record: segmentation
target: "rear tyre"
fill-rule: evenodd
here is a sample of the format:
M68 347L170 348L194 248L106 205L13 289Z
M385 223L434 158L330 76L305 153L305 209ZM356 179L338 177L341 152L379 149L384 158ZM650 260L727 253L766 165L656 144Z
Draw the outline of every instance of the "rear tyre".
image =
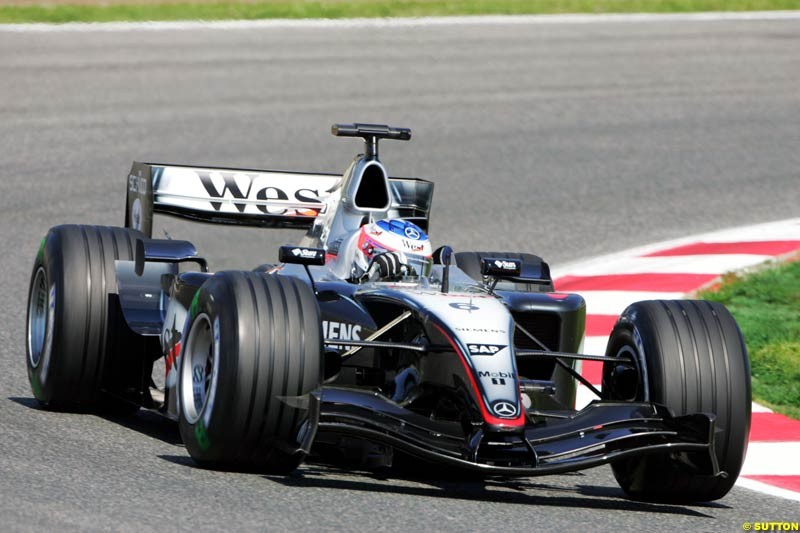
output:
M635 372L623 365L605 363L603 374L603 393L608 399L648 401L665 405L676 416L694 413L711 413L715 415L715 452L720 468L728 477L716 477L694 474L687 465L687 454L648 455L621 460L611 464L614 474L622 489L634 499L663 502L706 502L721 498L732 488L740 472L747 448L751 410L751 395L749 362L745 345L736 322L724 306L714 302L685 300L681 301L647 301L634 303L625 310L616 324L610 337L606 355L612 357L630 356L637 362ZM631 373L646 378L629 380Z
M33 267L29 291L26 344L28 376L35 398L47 408L71 410L99 409L116 413L135 411L138 407L101 394L103 377L122 346L129 345L128 330L119 308L114 260L133 260L135 239L144 237L140 232L123 228L75 225L53 226L42 241Z
M205 282L197 292L189 312L179 368L178 388L180 433L190 455L199 465L210 468L267 472L284 474L293 471L307 454L316 431L319 413L318 397L310 393L321 387L323 372L323 340L319 310L315 296L309 287L295 278L265 275L253 272L220 272Z

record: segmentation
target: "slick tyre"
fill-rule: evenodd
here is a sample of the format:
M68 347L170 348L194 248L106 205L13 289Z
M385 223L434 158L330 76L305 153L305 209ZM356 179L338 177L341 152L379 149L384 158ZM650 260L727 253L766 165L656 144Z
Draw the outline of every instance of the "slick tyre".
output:
M33 266L30 284L26 325L27 371L32 390L36 399L46 407L63 410L79 410L96 409L118 413L131 412L139 408L101 393L103 378L123 345L128 344L128 331L119 308L114 260L133 260L136 239L145 237L140 232L123 228L77 225L62 225L51 228L41 243Z
M219 272L204 283L196 294L189 312L179 368L178 391L180 433L190 455L199 465L210 468L284 474L296 469L307 453L316 431L319 414L318 396L310 394L321 386L323 373L323 341L318 303L311 289L299 279L250 272Z
M715 452L719 467L727 475L714 477L693 473L688 464L692 459L682 454L647 455L621 460L611 464L614 474L621 488L634 499L662 502L706 502L721 498L732 488L740 472L747 448L751 411L751 393L749 363L746 347L736 322L724 306L714 302L683 300L679 301L646 301L634 303L625 310L616 324L609 339L606 355L610 357L628 356L637 361L637 370L626 374L646 377L633 380L627 379L624 366L605 363L603 373L603 394L610 399L648 401L664 405L676 416L695 413L710 413L715 415Z

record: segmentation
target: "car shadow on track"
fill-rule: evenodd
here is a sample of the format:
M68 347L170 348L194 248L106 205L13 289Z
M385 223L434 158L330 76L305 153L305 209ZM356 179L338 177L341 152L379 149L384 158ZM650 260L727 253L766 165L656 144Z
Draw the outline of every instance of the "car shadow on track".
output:
M587 485L577 483L572 486L558 486L539 481L544 478L489 478L479 479L472 476L462 476L435 471L428 475L421 474L405 475L392 470L367 471L334 466L328 463L308 462L288 476L264 475L264 478L288 488L316 488L402 495L513 504L657 513L705 518L715 518L709 514L703 513L702 509L729 509L726 505L714 502L687 506L639 502L627 499L621 488ZM192 468L201 468L188 455L159 455L161 459L175 464ZM579 481L583 473L561 474L560 479L569 477Z
M184 446L176 422L158 414L144 410L140 410L136 415L129 415L125 416L117 415L98 415L103 418L137 432L162 441L168 444Z
M308 462L289 476L263 476L269 480L289 488L321 488L438 498L457 499L501 503L656 513L713 518L702 512L703 508L717 509L729 507L718 503L709 503L690 507L639 502L627 500L620 488L578 484L565 487L538 481L544 478L478 478L449 473L435 468L429 475L418 469L411 474L396 470L365 471L358 468L349 468L327 463ZM98 415L107 420L169 444L183 445L176 423L157 414L142 410L134 415ZM158 456L163 460L191 468L200 468L187 454ZM34 398L20 397L8 397L11 401L36 411L47 412ZM568 476L578 482L582 473L560 475L561 480Z
M155 413L141 409L134 414L123 415L92 412L76 413L91 416L97 416L106 420L142 434L162 441L169 444L182 445L182 441L178 430L178 426L175 422ZM8 397L9 400L33 410L46 413L53 411L45 408L33 397Z
M7 399L20 405L37 411L48 411L41 406L41 404L35 398L21 397L7 397Z
M573 486L552 485L529 478L514 478L460 479L456 476L449 479L422 475L404 476L393 472L388 475L375 474L370 472L332 469L325 465L307 464L289 476L264 476L269 480L287 487L337 489L366 492L513 504L656 513L707 518L714 518L701 509L724 509L729 507L715 502L704 504L687 506L639 502L627 499L620 488L585 485L577 483ZM562 479L566 476L579 480L583 475L578 473L558 476Z

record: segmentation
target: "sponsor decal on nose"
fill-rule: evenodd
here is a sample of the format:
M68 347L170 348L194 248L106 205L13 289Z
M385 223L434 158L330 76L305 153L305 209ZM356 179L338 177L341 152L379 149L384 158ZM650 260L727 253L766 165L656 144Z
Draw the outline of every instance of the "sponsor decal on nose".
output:
M419 231L414 228L410 226L407 226L404 230L405 235L410 239L416 240L420 239L421 235Z
M459 303L453 303L449 304L450 307L459 310L469 311L478 310L479 307L470 303L461 302Z
M497 416L510 418L516 416L518 412L516 405L508 401L500 400L492 404L492 409Z
M469 353L472 355L480 355L489 356L493 355L506 348L506 345L482 344L469 344L468 347Z

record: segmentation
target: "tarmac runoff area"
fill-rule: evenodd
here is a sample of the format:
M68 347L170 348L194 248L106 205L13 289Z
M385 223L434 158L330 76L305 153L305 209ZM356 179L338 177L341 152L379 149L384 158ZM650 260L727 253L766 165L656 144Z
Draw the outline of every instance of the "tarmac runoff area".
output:
M587 302L586 335L583 352L590 354L604 354L608 337L619 314L630 304L638 300L687 298L700 289L714 283L724 273L757 268L766 262L784 259L800 254L800 218L777 222L737 228L654 244L567 265L553 270L556 290L581 294ZM800 502L800 423L753 402L749 449L737 485ZM581 374L599 388L602 366L601 362L583 361ZM581 407L595 398L588 388L579 386L577 405Z

